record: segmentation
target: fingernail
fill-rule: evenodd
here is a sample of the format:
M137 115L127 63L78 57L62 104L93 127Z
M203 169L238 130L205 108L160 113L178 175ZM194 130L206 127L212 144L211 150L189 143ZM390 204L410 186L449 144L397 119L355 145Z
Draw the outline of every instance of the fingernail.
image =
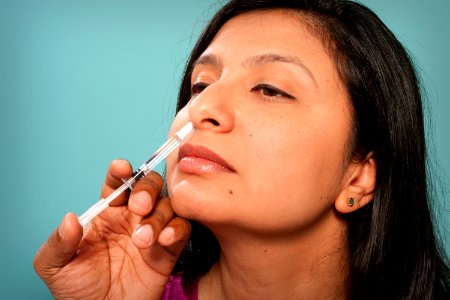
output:
M161 233L159 238L167 242L172 242L175 236L175 229L172 227L166 227Z
M133 203L140 208L145 210L149 210L150 208L150 203L151 201L150 197L148 193L144 191L140 191L133 195L132 200Z
M153 231L150 225L144 225L142 226L138 226L133 235L144 244L150 245L151 242L153 237Z

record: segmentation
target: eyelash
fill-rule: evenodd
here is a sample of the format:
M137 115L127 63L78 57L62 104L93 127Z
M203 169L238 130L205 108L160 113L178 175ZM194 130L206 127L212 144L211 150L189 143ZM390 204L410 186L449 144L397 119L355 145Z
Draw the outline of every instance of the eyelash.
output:
M252 92L260 92L263 96L271 98L282 98L295 99L295 97L287 93L280 89L269 84L259 84L251 89Z
M202 82L197 82L191 86L191 97L193 97L201 93L209 84Z
M252 87L251 92L260 92L263 96L271 98L282 98L295 99L295 97L287 93L280 89L269 84L259 84L253 88ZM200 82L193 84L191 87L191 97L193 97L201 93L204 89L208 87L209 84L208 84L204 82Z

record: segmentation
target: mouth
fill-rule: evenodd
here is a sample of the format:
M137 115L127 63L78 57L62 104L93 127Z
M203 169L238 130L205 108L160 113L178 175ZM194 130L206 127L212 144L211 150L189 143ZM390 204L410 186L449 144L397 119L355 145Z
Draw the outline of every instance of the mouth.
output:
M205 147L193 145L188 143L185 143L180 147L178 157L178 167L179 169L188 173L205 174L224 172L235 172L235 169L225 160L217 154L211 150Z

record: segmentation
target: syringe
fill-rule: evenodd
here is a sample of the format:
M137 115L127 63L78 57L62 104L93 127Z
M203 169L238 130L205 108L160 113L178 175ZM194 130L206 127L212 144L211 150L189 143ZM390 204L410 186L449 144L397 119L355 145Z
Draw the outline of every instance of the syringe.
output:
M84 228L88 225L90 221L108 207L110 202L111 202L127 189L133 190L133 185L152 170L174 150L183 142L189 138L195 129L192 123L190 121L172 137L167 140L145 163L132 173L131 177L127 180L122 180L123 184L106 198L100 200L92 206L83 214L78 219L80 223Z

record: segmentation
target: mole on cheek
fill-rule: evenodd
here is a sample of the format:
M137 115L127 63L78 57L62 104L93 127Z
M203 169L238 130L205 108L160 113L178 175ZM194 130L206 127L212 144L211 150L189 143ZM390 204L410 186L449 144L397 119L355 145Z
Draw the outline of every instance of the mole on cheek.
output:
M230 189L229 188L228 193L231 195L233 195L233 191Z
M253 134L248 135L251 137L253 137Z

